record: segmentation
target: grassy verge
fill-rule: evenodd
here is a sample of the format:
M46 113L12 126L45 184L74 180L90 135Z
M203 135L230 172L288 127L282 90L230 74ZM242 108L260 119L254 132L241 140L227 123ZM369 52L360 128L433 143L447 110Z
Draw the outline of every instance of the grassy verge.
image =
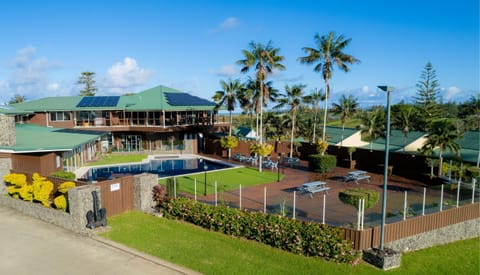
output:
M310 258L292 254L259 243L234 238L218 233L208 231L190 224L174 220L163 219L137 212L130 212L108 219L112 230L101 235L104 237L152 255L206 274L384 274L386 273L363 262L356 266L328 262L319 258ZM398 269L387 272L399 274L478 274L480 262L480 253L478 249L480 243L480 239L476 238L414 252L407 253L402 256L402 266Z
M284 176L282 174L278 175L276 172L272 172L267 169L260 173L256 169L248 167L241 168L231 169L226 170L207 172L207 194L211 194L215 192L214 187L215 180L217 183L217 191L219 192L239 189L240 184L244 187L269 183L276 182L279 175L281 180ZM195 179L197 184L197 194L203 194L205 186L205 173L201 173L176 177L178 191L187 193L194 194L195 190ZM166 185L166 178L165 178L159 180L159 184Z
M147 158L147 154L130 154L128 155L106 155L101 157L98 161L92 162L87 163L87 166L106 165L121 163L124 163L139 162Z

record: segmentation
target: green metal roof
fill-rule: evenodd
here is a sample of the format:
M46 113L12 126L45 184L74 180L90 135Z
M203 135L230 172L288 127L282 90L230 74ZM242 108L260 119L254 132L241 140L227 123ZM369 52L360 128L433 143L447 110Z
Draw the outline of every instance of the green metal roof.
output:
M341 142L342 138L342 131L343 133L343 139L345 139L351 136L357 132L358 132L358 130L353 128L345 128L343 132L341 127L327 126L326 129L326 136L329 144L337 144ZM321 133L320 131L319 137L321 137Z
M215 109L215 104L211 102L165 86L156 86L156 87L131 95L125 95L120 97L116 106L92 107L77 107L78 103L82 100L83 97L79 96L49 97L31 101L27 101L11 105L15 110L20 111L36 112L45 111L80 111L103 110L147 111L156 111L160 110L169 111L211 110ZM205 102L209 105L200 105L196 104L188 105L179 105L169 104L166 94L187 94L191 100L195 100L198 102Z
M106 132L90 131L81 130L46 127L30 124L16 124L16 146L0 146L0 150L7 150L17 152L55 151L68 151L95 140L107 134Z
M420 138L426 134L420 131L410 131L406 138L401 130L391 130L389 144L390 151L400 150L404 147ZM366 145L361 148L376 150L385 150L385 140L382 136L381 138L374 139L371 144Z

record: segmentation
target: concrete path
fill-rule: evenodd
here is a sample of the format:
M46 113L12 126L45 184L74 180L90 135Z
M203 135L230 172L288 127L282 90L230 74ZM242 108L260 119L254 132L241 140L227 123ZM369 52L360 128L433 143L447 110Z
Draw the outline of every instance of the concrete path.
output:
M41 274L92 274L105 275L110 274L114 275L129 274L195 274L190 270L186 269L139 252L96 236L92 238L73 233L64 229L30 217L7 207L0 206L0 274Z

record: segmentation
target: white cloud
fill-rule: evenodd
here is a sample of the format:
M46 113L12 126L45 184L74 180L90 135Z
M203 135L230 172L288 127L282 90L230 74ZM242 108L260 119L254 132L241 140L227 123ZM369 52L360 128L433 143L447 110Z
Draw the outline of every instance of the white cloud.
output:
M47 90L50 91L58 91L60 88L60 84L55 82L51 83L49 83L47 87Z
M103 84L108 88L115 89L129 89L134 87L143 85L148 83L153 72L151 70L142 68L138 66L137 61L133 58L125 57L123 61L115 64L108 69L107 74L105 80Z
M448 87L445 92L443 97L445 98L443 99L449 100L453 99L457 94L461 92L461 91L458 87L452 86L450 87Z
M239 22L237 18L233 17L229 17L222 22L216 27L209 32L213 33L221 31L224 31L235 28L236 27L239 25Z
M59 90L60 86L51 86L48 75L51 70L60 67L57 63L49 61L46 57L36 57L37 49L33 46L28 46L18 50L16 55L12 60L8 69L9 77L0 83L0 102L8 102L14 95L18 94L24 96L29 99L33 99L45 96L51 95L50 92Z
M229 17L219 25L219 29L224 30L233 28L237 26L238 26L239 22L238 22L237 18L233 17Z
M219 70L212 71L212 73L218 76L225 77L231 77L237 75L238 75L239 72L235 69L235 66L231 65L222 65Z
M364 85L361 89L363 93L368 93L369 89L370 88L366 85Z

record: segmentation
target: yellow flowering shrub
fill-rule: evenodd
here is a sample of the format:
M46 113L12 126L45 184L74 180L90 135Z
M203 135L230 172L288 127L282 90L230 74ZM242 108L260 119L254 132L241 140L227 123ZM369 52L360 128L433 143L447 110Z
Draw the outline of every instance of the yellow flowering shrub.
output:
M35 200L41 202L44 206L49 207L50 205L50 200L49 202L50 195L53 190L54 186L52 182L45 179L47 178L40 176L36 173L34 173L33 177L32 175L33 181L33 196Z
M260 144L258 143L252 143L249 147L251 153L255 153L263 157L270 155L274 148L273 146L267 143Z
M66 196L62 194L62 195L55 197L54 202L54 204L56 208L66 212L67 206L67 200Z
M66 181L68 182L63 182L63 183L59 185L58 189L58 193L59 192L63 194L65 194L67 193L69 189L76 187L75 183L74 182Z
M13 185L20 188L21 187L26 184L27 184L27 179L26 175L23 174L11 173L4 176L4 182L9 183L7 184Z
M24 184L21 188L17 188L18 192L20 198L26 201L33 201L33 190L32 185Z

